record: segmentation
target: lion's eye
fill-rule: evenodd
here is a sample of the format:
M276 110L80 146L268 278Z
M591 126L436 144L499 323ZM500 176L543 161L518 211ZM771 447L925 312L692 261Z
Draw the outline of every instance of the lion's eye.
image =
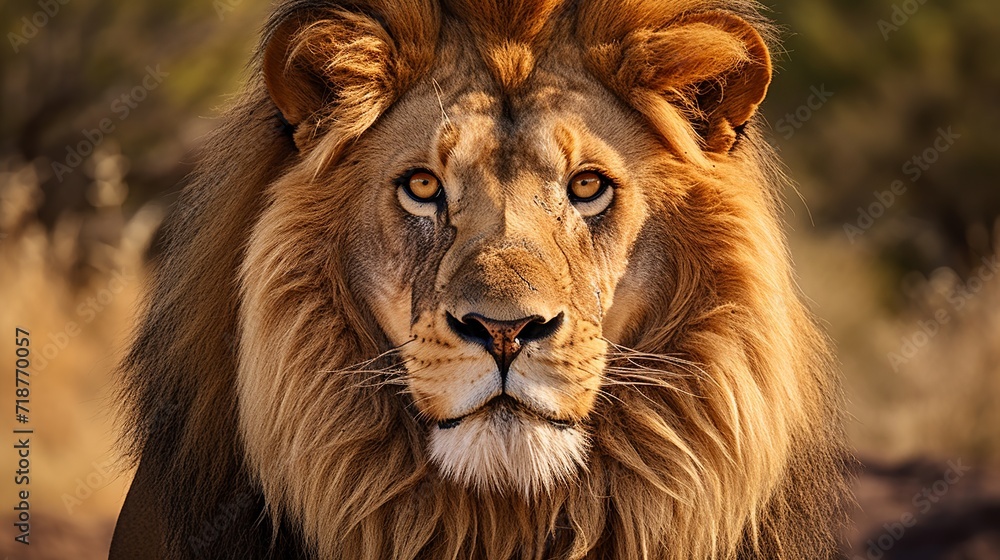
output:
M594 216L604 211L610 205L614 191L610 179L594 171L587 171L576 174L571 180L568 187L568 194L571 202L584 217Z
M411 175L407 184L408 192L413 198L420 202L427 202L437 197L441 189L439 181L435 176L428 172L419 171Z
M420 216L432 216L436 214L439 202L443 199L444 191L440 181L434 174L425 170L416 170L405 175L397 181L399 202L404 209L412 214Z

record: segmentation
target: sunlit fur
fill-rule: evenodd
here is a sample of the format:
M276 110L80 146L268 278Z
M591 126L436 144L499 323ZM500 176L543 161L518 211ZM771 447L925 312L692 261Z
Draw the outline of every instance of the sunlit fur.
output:
M752 2L703 0L484 1L357 0L340 3L298 1L279 5L264 40L287 40L288 63L269 67L262 52L244 95L212 138L200 173L182 197L155 280L146 317L125 368L125 399L131 409L131 447L158 490L164 546L172 557L189 557L185 539L234 497L250 491L254 504L201 557L292 557L297 551L325 559L592 558L647 559L820 559L833 557L845 498L839 391L825 342L799 299L778 218L779 174L753 119L759 91L742 83L765 85L770 69L735 16L770 37ZM461 375L490 375L488 358L446 336L438 306L411 281L425 273L419 263L441 262L414 249L429 231L377 202L397 196L381 164L417 145L449 143L448 127L474 131L492 99L461 94L465 85L539 103L578 91L592 120L565 124L565 143L587 144L586 124L632 144L607 151L642 163L612 207L633 217L614 229L630 246L592 249L614 273L593 272L600 295L567 308L581 310L550 344L559 357L543 372L541 352L524 358L523 383L557 371L560 390L538 403L579 423L564 431L534 420L512 424L507 445L472 449L495 434L481 415L444 434L433 423L448 416ZM493 165L496 138L460 141L463 161ZM288 116L297 126L292 140L280 130L273 95L292 108L317 107ZM312 66L336 88L316 95L295 76ZM596 258L584 250L566 257L571 272L577 260ZM447 363L458 358L468 363L449 375ZM552 456L532 467L543 448Z

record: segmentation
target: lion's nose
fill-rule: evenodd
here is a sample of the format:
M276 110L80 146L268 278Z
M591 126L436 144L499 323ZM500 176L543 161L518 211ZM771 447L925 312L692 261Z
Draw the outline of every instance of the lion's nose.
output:
M563 312L548 320L537 315L509 321L494 320L475 313L465 314L460 320L448 313L447 321L451 329L464 339L482 345L491 355L497 364L504 383L510 365L520 352L524 343L543 339L555 333L563 323Z

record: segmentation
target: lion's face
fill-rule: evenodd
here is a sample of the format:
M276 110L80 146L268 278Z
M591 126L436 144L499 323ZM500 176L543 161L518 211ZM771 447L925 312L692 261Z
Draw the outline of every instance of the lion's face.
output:
M403 9L390 2L377 9L379 17L348 9L295 12L279 19L264 51L263 75L272 105L295 127L291 160L268 186L268 199L251 235L241 273L240 419L248 456L264 481L267 496L314 525L343 497L371 457L381 457L390 472L414 477L394 492L400 497L422 477L484 494L513 490L536 501L573 488L572 479L592 477L627 464L655 476L697 472L694 446L725 441L721 435L685 435L688 428L707 432L716 420L737 431L745 427L728 386L714 382L688 390L672 383L683 376L666 368L695 357L700 341L739 338L726 330L748 285L765 283L721 258L738 245L724 236L743 216L767 212L754 162L733 149L738 135L763 97L771 73L766 48L752 26L730 13L636 14L613 3L525 4L551 12L519 15L539 27L480 25L474 5L463 7L467 20L440 12ZM330 490L281 486L282 473L302 472L318 468ZM703 331L686 350L675 344L676 332L697 319ZM720 410L698 410L705 387L717 387ZM746 369L736 350L727 362L735 372ZM768 260L780 251L760 243ZM663 469L648 470L645 461L660 461Z
M354 270L364 270L363 293L405 366L406 387L419 418L430 422L430 453L445 473L476 486L509 486L536 490L573 473L586 454L587 431L583 423L598 397L605 360L607 326L632 247L645 220L643 148L648 140L621 126L633 118L594 80L577 81L539 71L521 94L507 101L487 81L443 76L435 81L452 84L447 92L428 87L414 89L374 130L355 154L371 173L364 187L367 213L359 216L359 246L348 248ZM392 149L365 150L368 145Z
M698 83L719 84L720 76L748 60L747 45L763 48L757 35L739 19L717 14L696 17L666 34L580 39L562 22L537 36L568 36L534 51L523 43L489 39L492 31L446 22L434 42L418 37L390 37L382 22L350 12L332 12L308 26L296 18L277 31L265 58L265 78L275 102L298 128L295 139L303 158L273 188L274 203L250 249L268 244L265 230L328 221L335 230L309 241L308 261L332 250L323 239L337 239L332 256L360 315L374 318L379 337L403 370L401 406L423 430L425 451L444 475L476 489L516 488L529 496L573 475L585 464L593 426L588 421L601 396L609 344L627 342L622 339L670 275L670 256L653 243L634 250L654 209L667 207L692 185L677 176L704 147L694 140L687 115L669 106L669 97L696 91L707 108L700 127L707 145L732 146L732 112L745 123L766 87L767 73L743 75L724 99ZM664 79L646 71L652 56L675 61L689 31L709 32L718 52L685 53L695 72L679 66ZM644 96L626 103L628 88L640 86ZM409 22L394 33L420 34ZM295 269L307 265L274 255ZM295 206L313 215L306 223Z

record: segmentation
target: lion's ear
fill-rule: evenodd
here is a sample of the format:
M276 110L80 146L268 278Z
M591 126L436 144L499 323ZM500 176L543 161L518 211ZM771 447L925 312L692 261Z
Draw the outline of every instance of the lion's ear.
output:
M750 120L765 97L771 78L772 68L768 48L759 33L748 23L735 15L723 12L707 12L686 17L661 30L639 30L630 32L622 41L598 46L589 53L590 62L610 73L611 88L637 102L639 111L645 109L651 93L679 108L702 138L704 149L714 152L727 153L735 142L738 130Z
M373 123L430 64L436 42L438 16L428 0L389 1L370 1L365 12L335 7L321 10L302 10L285 16L273 26L263 52L263 75L270 97L288 123L296 127L303 125L309 129L337 126L343 134L358 135Z

